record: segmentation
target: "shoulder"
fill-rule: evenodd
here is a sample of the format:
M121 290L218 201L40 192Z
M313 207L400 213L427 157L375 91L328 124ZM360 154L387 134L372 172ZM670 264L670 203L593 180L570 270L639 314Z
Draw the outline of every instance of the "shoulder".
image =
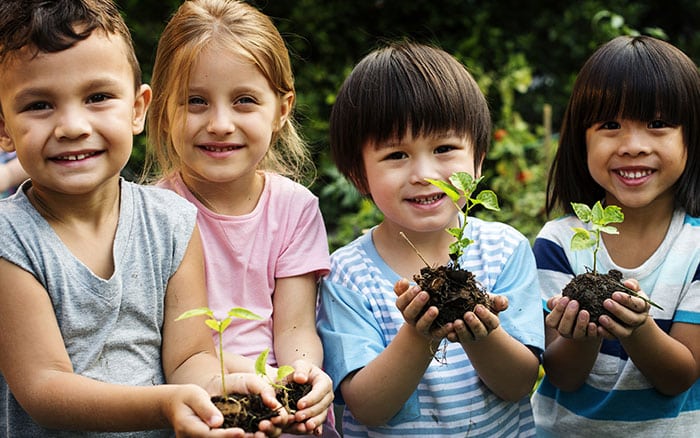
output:
M156 214L168 216L175 215L196 215L197 210L195 206L181 196L171 190L162 187L142 185L127 181L123 181L122 186L122 192L126 199L132 198L133 204Z
M131 215L138 221L145 223L151 228L157 229L161 232L165 230L182 230L187 234L191 233L197 219L197 210L194 205L173 191L158 187L142 185L122 180L122 194L123 198L122 205L124 210L121 214Z
M340 277L344 278L351 277L360 276L369 271L373 257L367 250L367 245L372 245L371 236L371 230L351 242L333 252L330 257L331 263L331 272L329 276L331 281Z
M468 217L469 234L472 239L479 242L483 245L509 246L514 247L528 240L520 231L509 225L501 222L489 221L474 217Z

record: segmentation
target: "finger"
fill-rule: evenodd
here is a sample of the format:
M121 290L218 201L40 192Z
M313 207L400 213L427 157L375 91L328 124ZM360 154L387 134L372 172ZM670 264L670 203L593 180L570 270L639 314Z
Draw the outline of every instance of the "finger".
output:
M474 312L486 329L488 333L487 334L494 330L499 326L500 322L498 316L490 311L491 310L480 304L475 307Z
M410 286L410 282L406 279L402 278L394 284L394 291L397 296L400 296L408 290Z
M415 323L416 330L417 330L425 336L428 337L432 337L431 333L431 329L434 322L438 316L439 312L436 306L430 306L420 318Z
M473 336L474 340L482 339L488 335L488 330L479 318L474 312L467 312L464 316L464 322Z
M555 301L550 300L547 305L549 306L552 305L551 310L547 315L545 319L545 323L547 327L557 330L559 326L564 313L569 302L569 298L562 298Z
M403 313L409 305L413 302L420 291L420 289L417 285L413 285L397 297L396 304L397 308Z
M491 295L490 298L491 302L491 306L492 312L497 313L507 310L508 306L508 301L507 297L500 295Z
M473 342L475 339L474 334L470 330L464 320L457 320L453 322L454 333L455 333L457 337L457 341L461 343Z

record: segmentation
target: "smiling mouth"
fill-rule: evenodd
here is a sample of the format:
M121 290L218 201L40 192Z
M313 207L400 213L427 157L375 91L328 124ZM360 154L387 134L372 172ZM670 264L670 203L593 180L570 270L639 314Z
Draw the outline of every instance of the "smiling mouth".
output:
M423 205L427 205L435 202L441 199L445 196L447 195L444 194L437 194L427 197L422 197L410 198L409 201L415 203Z
M77 161L85 159L96 155L100 153L101 152L94 152L84 153L72 155L66 155L58 157L53 158L53 160L60 161Z
M210 146L204 145L203 145L199 147L207 151L212 152L225 152L232 151L242 148L239 146L219 147Z
M631 171L621 170L617 170L616 173L622 177L626 179L640 179L646 177L650 175L655 171L651 170L641 170Z

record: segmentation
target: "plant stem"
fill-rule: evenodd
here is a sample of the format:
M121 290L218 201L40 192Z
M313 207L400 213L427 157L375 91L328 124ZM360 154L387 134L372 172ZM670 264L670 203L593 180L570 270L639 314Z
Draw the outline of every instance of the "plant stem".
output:
M426 266L430 268L430 265L414 245L403 232L399 232L399 233L408 243L416 253Z
M221 373L222 393L222 397L227 398L228 396L225 384L225 371L224 360L223 337L223 331L219 331L219 353Z

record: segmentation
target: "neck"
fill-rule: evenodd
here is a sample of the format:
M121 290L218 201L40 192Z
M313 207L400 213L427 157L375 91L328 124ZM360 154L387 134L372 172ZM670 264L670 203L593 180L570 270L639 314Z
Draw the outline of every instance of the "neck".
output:
M184 183L188 189L206 208L214 213L231 216L237 216L247 214L254 210L262 194L266 178L262 172L254 172L247 177L225 182L213 182L197 177L181 174Z

